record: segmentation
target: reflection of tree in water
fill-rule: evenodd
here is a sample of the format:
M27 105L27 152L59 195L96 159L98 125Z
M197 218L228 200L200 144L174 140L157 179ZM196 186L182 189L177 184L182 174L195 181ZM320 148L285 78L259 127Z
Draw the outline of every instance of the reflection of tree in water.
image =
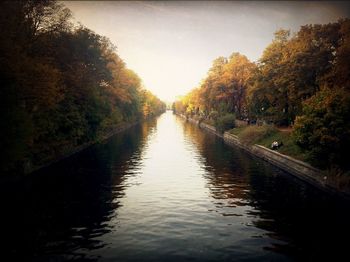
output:
M253 226L262 229L266 232L265 237L271 239L265 249L275 252L285 254L295 259L316 261L327 259L331 260L344 254L347 250L347 242L342 240L350 234L350 207L349 203L344 202L339 199L335 199L324 193L275 168L261 160L246 154L239 149L232 148L228 150L222 139L206 132L202 132L193 124L184 123L184 134L198 150L202 158L203 164L207 169L206 180L212 197L219 200L228 207L243 206L250 206L251 208L246 210L244 215L250 218Z
M281 239L289 243L286 245L275 245L270 248L276 252L286 253L298 259L312 260L317 261L329 259L330 261L339 256L347 251L346 243L341 236L348 236L350 232L349 222L350 216L350 204L340 199L337 199L294 178L281 172L275 177L264 175L262 171L257 170L255 174L251 176L251 190L252 204L259 213L260 219L254 220L254 225L270 232L269 236L273 238Z
M107 223L112 217L116 215L115 211L119 206L118 198L124 195L124 182L131 174L127 174L130 165L140 157L147 138L156 125L156 121L150 121L114 136L100 144L96 145L36 173L30 176L22 183L11 186L7 185L2 185L1 197L2 211L1 223L3 227L2 236L7 241L3 247L2 255L10 253L13 258L32 258L38 261L46 261L54 259L62 260L62 253L65 259L73 259L95 260L99 257L85 257L85 251L101 248L107 244L97 238L113 230L112 226Z
M242 200L246 200L248 196L247 192L249 180L249 166L251 161L243 154L238 150L227 150L228 145L225 145L221 138L219 138L214 135L200 130L192 124L184 123L184 133L186 137L190 138L191 142L198 150L202 158L203 164L207 171L208 171L205 177L208 184L208 187L213 198L218 199L227 199L231 200L232 204L242 205Z

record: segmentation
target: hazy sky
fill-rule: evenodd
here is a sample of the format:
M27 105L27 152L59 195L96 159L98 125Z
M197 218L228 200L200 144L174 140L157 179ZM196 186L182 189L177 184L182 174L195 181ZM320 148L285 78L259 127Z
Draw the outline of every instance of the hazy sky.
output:
M205 76L213 60L219 56L228 56L233 52L239 52L247 56L250 60L255 61L261 56L263 49L273 40L273 33L278 29L283 28L297 31L301 25L308 24L333 22L342 17L349 17L349 2L288 2L218 1L154 1L112 1L108 2L100 1L72 1L63 3L72 10L76 22L80 22L100 35L107 36L117 47L118 54L126 63L128 67L136 72L142 79L145 87L165 101L173 101L178 95L182 95L198 85Z

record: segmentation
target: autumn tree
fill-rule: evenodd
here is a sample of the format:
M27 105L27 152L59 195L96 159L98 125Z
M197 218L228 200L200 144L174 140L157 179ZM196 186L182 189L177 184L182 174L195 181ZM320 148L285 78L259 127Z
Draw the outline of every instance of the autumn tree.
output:
M117 55L114 45L106 38L82 26L75 28L70 22L71 12L61 4L55 1L28 1L0 3L1 12L0 23L2 34L0 40L0 50L3 55L0 59L2 89L0 90L2 127L1 132L1 147L4 148L1 167L5 174L11 171L18 173L23 172L23 168L29 170L34 166L38 166L70 151L80 145L94 141L115 129L120 124L137 121L143 118L142 103L148 103L152 116L165 111L165 104L151 94L145 97L140 78L132 71L128 69L122 59Z
M333 67L331 72L329 76L326 80L330 81L326 84L329 86L334 86L350 90L350 67L349 63L350 59L350 19L340 19L339 22L339 34L337 40L337 45L336 43L337 48L332 52L335 56L333 63Z
M246 96L249 84L248 86L249 81L256 66L254 63L250 62L247 57L238 53L233 53L229 58L227 65L225 66L225 70L223 75L224 89L222 96L227 100L229 111L235 113L237 117L241 118L245 118L248 116Z
M258 64L258 68L254 72L250 86L249 96L250 106L251 117L255 117L260 118L280 124L287 124L290 120L288 116L289 109L288 98L288 90L287 83L284 77L284 73L287 69L285 63L287 51L287 45L290 34L290 30L280 30L275 33L275 37L271 44L265 49L261 58Z

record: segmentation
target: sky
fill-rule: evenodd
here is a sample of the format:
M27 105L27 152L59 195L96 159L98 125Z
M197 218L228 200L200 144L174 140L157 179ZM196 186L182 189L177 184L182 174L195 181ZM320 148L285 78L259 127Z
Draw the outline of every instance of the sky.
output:
M220 56L227 57L235 51L245 55L252 61L257 61L265 48L273 39L275 31L282 28L297 32L301 25L310 24L335 22L341 17L350 17L350 3L317 1L300 2L294 1L289 2L239 1L69 1L63 3L72 11L75 23L80 23L99 34L108 37L117 48L118 55L123 59L127 66L138 74L142 80L145 87L164 101L170 102L198 86L205 77L214 59Z

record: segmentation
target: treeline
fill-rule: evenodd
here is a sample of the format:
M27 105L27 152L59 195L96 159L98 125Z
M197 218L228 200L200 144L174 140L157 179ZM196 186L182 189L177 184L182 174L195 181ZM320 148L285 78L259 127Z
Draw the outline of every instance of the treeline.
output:
M0 21L1 35L0 39L1 105L0 113L1 117L1 173L22 172L25 165L40 165L81 145L96 140L124 123L130 123L159 114L165 110L165 104L151 93L143 88L139 77L125 66L125 62L116 54L116 49L106 37L101 36L82 26L75 27L71 22L71 11L56 1L28 1L12 1L0 3Z
M349 170L350 164L347 157L350 146L350 40L350 19L341 19L336 23L308 25L302 26L298 32L292 35L289 30L280 30L276 32L272 43L267 46L258 62L252 62L245 56L235 52L228 58L220 57L215 60L206 77L198 87L172 105L175 112L212 121L224 127L230 128L233 117L253 123L259 122L284 126L293 126L293 137L296 143L309 154L316 164L322 167L339 167Z

